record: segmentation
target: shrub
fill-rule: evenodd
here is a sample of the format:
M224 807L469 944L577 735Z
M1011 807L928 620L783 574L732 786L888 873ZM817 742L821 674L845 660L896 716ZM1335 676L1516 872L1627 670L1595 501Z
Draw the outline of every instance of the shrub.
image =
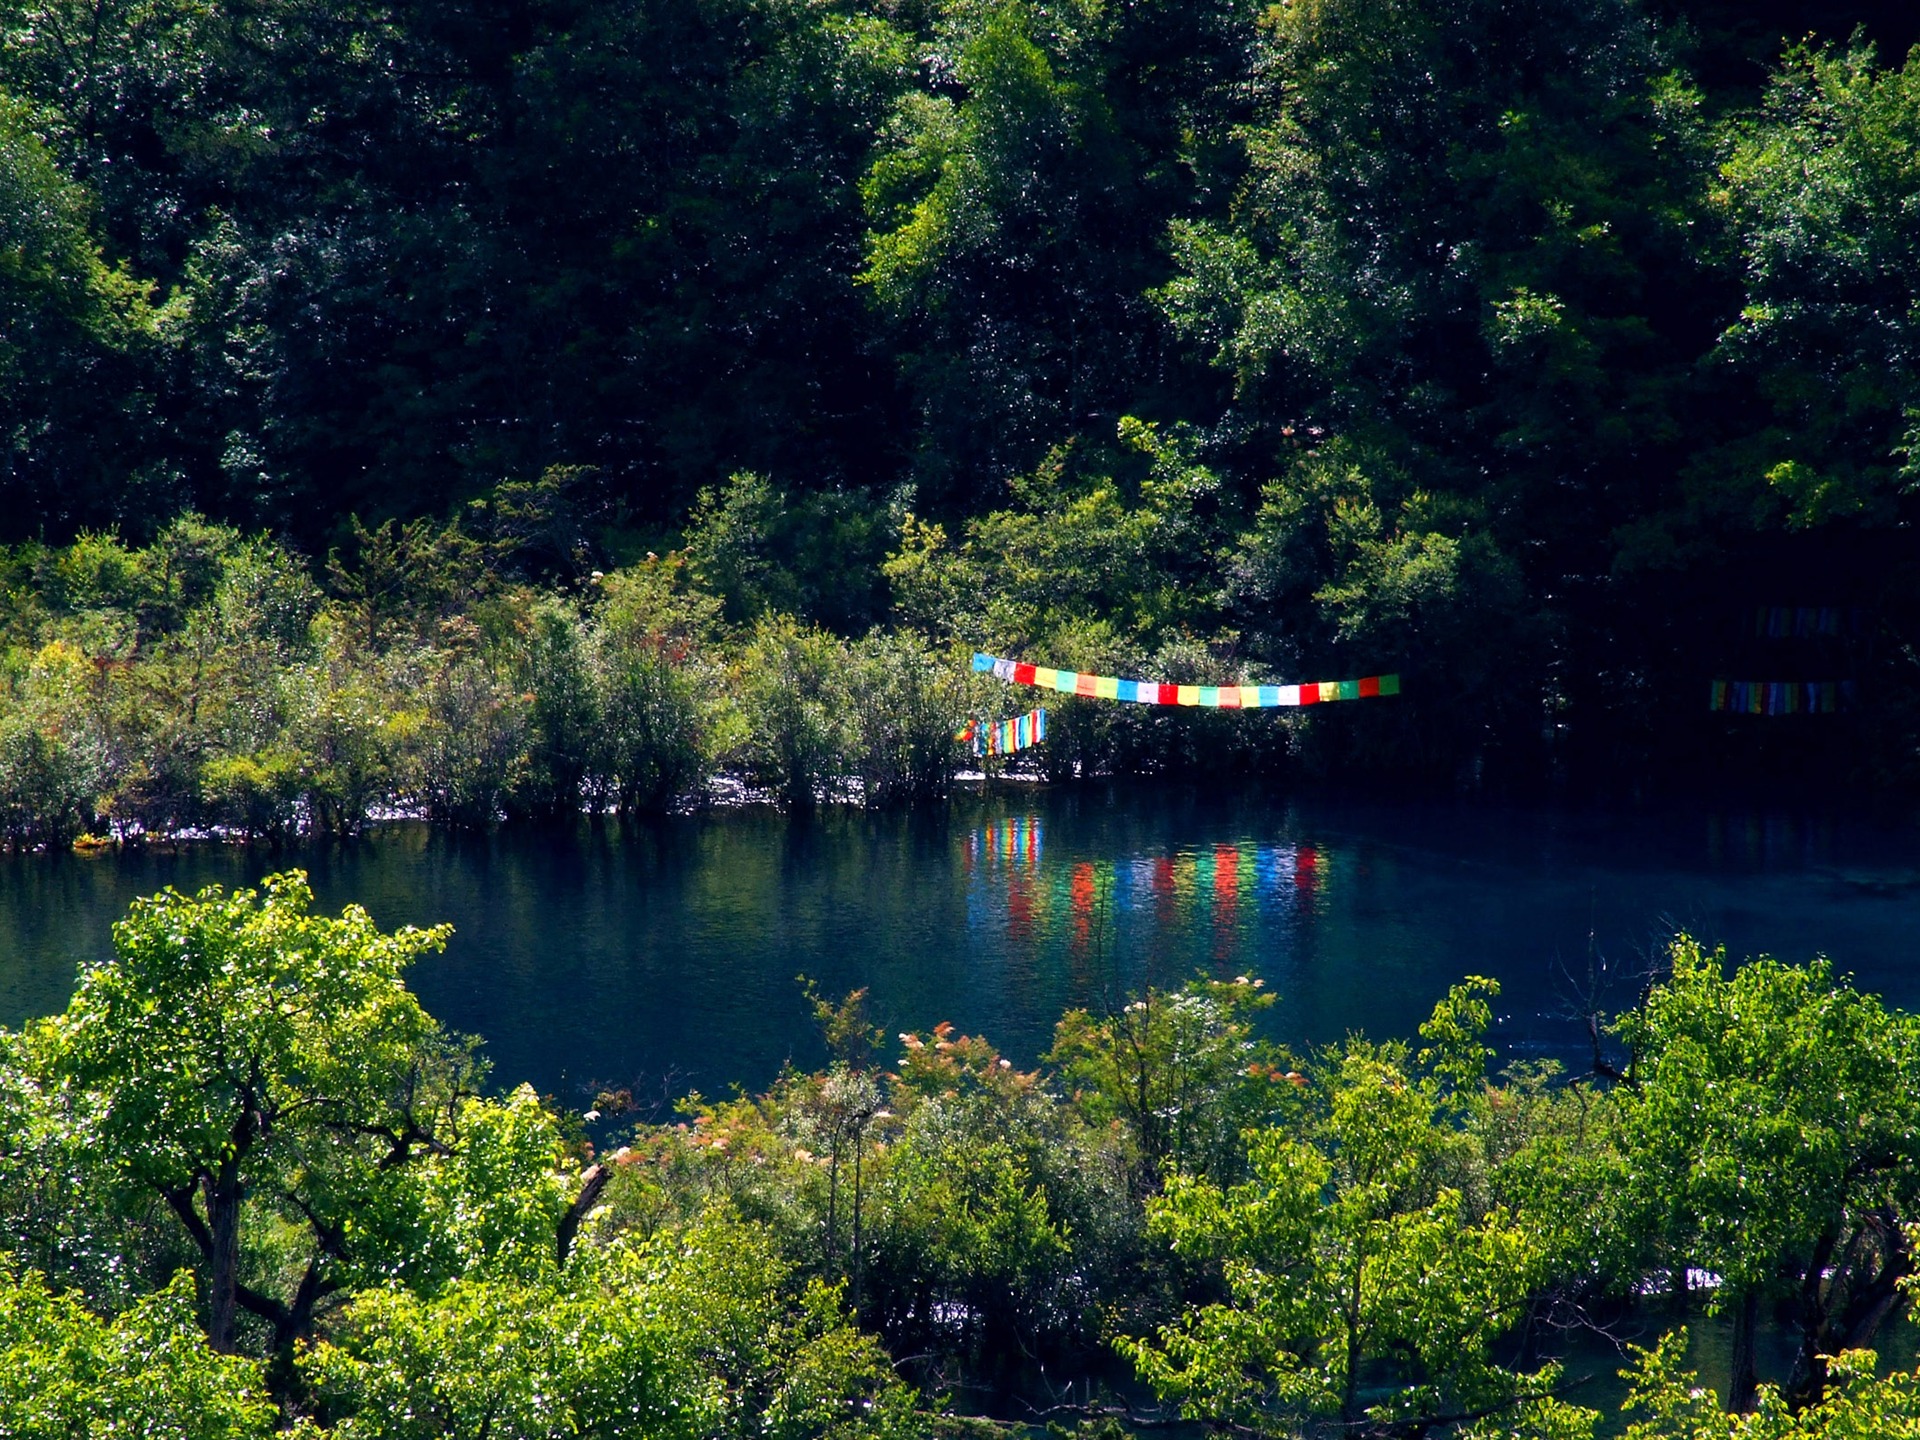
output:
M531 702L528 713L529 759L521 802L530 813L550 818L578 814L598 744L601 711L580 617L572 607L558 601L542 601L532 609L530 629L520 661Z
M209 815L216 823L236 830L248 837L284 838L299 828L307 782L301 756L277 747L250 754L218 756L206 762L201 771L201 795Z
M92 823L105 769L100 749L86 734L64 734L31 712L15 712L0 719L0 842L14 849L66 843Z
M771 792L788 809L806 809L835 792L838 780L852 772L853 728L845 708L847 655L830 634L785 616L767 616L757 623L739 665L737 691L746 732L742 749L743 769L751 782Z
M867 805L884 805L944 798L960 754L952 735L963 722L966 706L965 674L939 656L916 634L874 632L854 647L845 685L855 759Z
M530 698L504 684L482 655L456 648L435 656L428 670L425 710L411 730L405 769L408 790L430 819L464 827L485 826L506 812L527 775Z
M702 783L707 765L706 732L696 672L676 656L670 644L647 635L610 629L597 636L592 658L592 676L600 719L595 745L594 784L603 800L625 814L663 812Z
M683 557L673 554L600 579L602 603L594 621L589 650L589 665L599 716L590 786L596 804L616 806L622 813L660 813L699 788L721 746L726 718L723 701L712 698L721 680L703 656L720 618L718 601L691 585Z

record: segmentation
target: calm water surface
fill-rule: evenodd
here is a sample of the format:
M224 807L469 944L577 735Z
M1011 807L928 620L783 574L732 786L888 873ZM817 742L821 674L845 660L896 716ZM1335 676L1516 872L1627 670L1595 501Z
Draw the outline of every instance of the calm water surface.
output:
M1801 959L1821 951L1894 1003L1920 1008L1920 826L1747 809L1611 813L1184 796L1095 792L964 798L935 817L832 815L805 824L746 810L646 826L458 839L398 825L354 845L280 854L206 847L170 854L28 857L0 863L0 1024L61 1008L80 964L107 952L109 927L132 897L161 887L246 883L291 864L307 868L324 907L362 902L384 926L451 920L457 932L446 953L418 963L411 982L438 1018L486 1038L499 1082L526 1080L576 1103L602 1084L657 1094L765 1083L784 1060L821 1060L794 977L805 972L831 994L866 985L889 1031L950 1020L1031 1062L1063 1009L1196 973L1261 975L1281 996L1272 1025L1294 1042L1332 1041L1349 1030L1408 1035L1448 984L1471 972L1501 979L1499 1040L1512 1053L1578 1054L1569 1007L1596 983L1609 1007L1630 1004L1647 957L1678 927L1746 953Z

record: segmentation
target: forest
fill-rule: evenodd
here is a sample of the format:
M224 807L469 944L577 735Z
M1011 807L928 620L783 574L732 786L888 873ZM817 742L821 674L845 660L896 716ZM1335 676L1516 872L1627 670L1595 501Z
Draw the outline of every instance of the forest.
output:
M1920 1021L1860 992L1824 961L1741 963L1678 935L1628 1011L1590 1016L1591 1066L1576 1076L1540 1059L1492 1066L1493 982L1469 976L1436 1000L1417 1037L1345 1040L1297 1055L1265 1038L1258 1021L1274 997L1259 977L1198 979L1069 1011L1031 1071L947 1023L886 1037L869 1021L865 992L808 998L831 1062L811 1074L789 1066L763 1094L687 1095L666 1111L614 1090L582 1112L491 1080L472 1040L438 1025L405 985L405 966L447 941L446 927L382 931L359 906L325 917L298 871L242 891L163 892L135 903L62 1012L0 1035L0 1436L234 1440L280 1433L378 1440L1120 1440L1148 1434L1459 1440L1892 1440L1920 1435L1920 1373L1878 1364L1875 1342L1912 1354L1905 1313L1920 1206ZM1723 1350L1689 1349L1690 1328L1723 1336Z
M1630 797L1700 788L1912 804L1920 752L1920 10L1883 0L0 0L0 849L42 853L223 837L274 851L408 817L451 829L653 819L707 804L936 805L977 761L959 737L1035 701L968 664L972 652L1195 686L1398 675L1398 694L1309 712L1161 708L1059 696L1042 746L983 770L1064 784L1122 778ZM1911 1297L1920 1220L1920 1023L1811 957L1742 959L1675 934L1627 1006L1584 1014L1579 1065L1495 1053L1495 982L1463 975L1414 1034L1281 1046L1262 975L1208 974L1071 1008L1032 1067L933 1015L888 1036L853 993L804 988L828 1063L724 1096L542 1096L424 1009L405 976L449 934L322 911L294 869L251 887L137 900L57 1012L0 1032L0 1440L1126 1440L1155 1435L1377 1440L1920 1440Z
M743 790L797 805L935 797L961 759L940 737L1015 700L957 676L969 649L1179 684L1402 674L1401 698L1324 717L1137 716L1067 703L1037 764L1050 776L1255 773L1459 787L1721 785L1895 794L1920 779L1920 549L1913 544L1920 264L1920 23L1906 5L1714 0L646 0L404 0L388 7L281 0L8 0L0 6L0 582L7 590L0 804L10 845L177 830L346 832L379 813L483 824L528 813L657 811Z

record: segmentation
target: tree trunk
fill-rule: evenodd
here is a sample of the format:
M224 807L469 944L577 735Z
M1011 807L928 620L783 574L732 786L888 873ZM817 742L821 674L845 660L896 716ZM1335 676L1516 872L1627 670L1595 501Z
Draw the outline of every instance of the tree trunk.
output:
M862 1297L862 1203L863 1133L856 1128L855 1135L854 1176L851 1273L852 1285L851 1307L853 1315L858 1316Z
M1749 1290L1740 1300L1735 1311L1730 1378L1727 1406L1728 1413L1749 1413L1754 1409L1757 1384L1755 1361L1755 1336L1760 1298L1756 1290Z
M1846 1249L1832 1282L1803 1291L1803 1303L1809 1297L1817 1303L1803 1304L1801 1316L1802 1344L1785 1392L1789 1405L1795 1412L1820 1404L1825 1397L1829 1355L1870 1347L1880 1327L1901 1303L1900 1285L1913 1266L1898 1217L1884 1209L1868 1219ZM1815 1262L1823 1267L1829 1255L1816 1254Z
M208 1235L209 1293L208 1341L215 1351L232 1353L239 1280L239 1227L242 1192L231 1161L204 1185Z
M1785 1390L1788 1406L1795 1412L1820 1404L1824 1396L1828 1377L1828 1357L1818 1351L1815 1334L1804 1334Z
M838 1254L837 1231L837 1206L840 1153L840 1139L837 1123L833 1138L829 1164L829 1210L827 1220L827 1261L830 1266L834 1264Z
M1365 1255L1361 1253L1355 1257L1345 1311L1346 1331L1344 1347L1345 1353L1345 1370L1341 1406L1341 1419L1347 1426L1358 1420L1357 1383L1361 1352L1359 1330L1365 1262Z
M1817 1404L1824 1393L1827 1378L1826 1347L1828 1324L1827 1308L1834 1292L1845 1293L1862 1234L1857 1233L1842 1258L1830 1286L1826 1276L1839 1237L1831 1227L1822 1234L1804 1270L1795 1313L1802 1339L1785 1390L1790 1406L1797 1411L1810 1404Z
M565 1266L581 1225L608 1184L612 1172L603 1164L595 1164L583 1172L581 1189L558 1225L556 1235L556 1259L559 1266Z
M1880 1262L1871 1281L1850 1293L1847 1306L1840 1318L1841 1328L1838 1349L1856 1349L1870 1346L1882 1324L1902 1301L1901 1283L1913 1272L1913 1258L1906 1239L1906 1231L1890 1208L1883 1207L1871 1225L1880 1253Z

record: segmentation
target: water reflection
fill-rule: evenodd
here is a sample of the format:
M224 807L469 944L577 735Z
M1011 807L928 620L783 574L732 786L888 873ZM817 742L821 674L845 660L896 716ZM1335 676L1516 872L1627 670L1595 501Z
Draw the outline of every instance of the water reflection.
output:
M1794 960L1822 950L1896 1003L1920 1007L1920 837L1846 819L1744 809L1647 815L1089 791L968 798L929 816L830 814L804 824L753 811L692 817L651 825L457 838L396 826L354 845L287 854L230 850L0 860L0 1024L61 1007L81 961L107 953L109 927L133 897L167 885L248 884L270 869L304 865L324 907L360 901L382 925L452 921L454 942L411 972L424 1004L452 1026L485 1037L499 1077L572 1096L595 1082L661 1089L765 1084L783 1063L815 1064L822 1056L794 980L804 972L834 995L865 984L888 1031L950 1020L1026 1063L1045 1051L1061 1011L1196 974L1261 976L1279 996L1270 1024L1294 1042L1331 1041L1350 1029L1408 1036L1448 985L1470 972L1502 980L1500 1042L1573 1055L1578 1037L1559 1016L1590 970L1617 984L1601 1003L1631 1004L1645 960L1678 925L1744 954L1764 949Z
M1321 844L1242 841L1087 858L1069 855L1048 864L1042 815L997 818L975 826L960 842L961 866L968 889L966 912L974 946L1037 946L1062 952L1080 991L1103 983L1176 982L1198 968L1229 975L1286 962L1304 919L1325 911L1336 866L1334 850Z

